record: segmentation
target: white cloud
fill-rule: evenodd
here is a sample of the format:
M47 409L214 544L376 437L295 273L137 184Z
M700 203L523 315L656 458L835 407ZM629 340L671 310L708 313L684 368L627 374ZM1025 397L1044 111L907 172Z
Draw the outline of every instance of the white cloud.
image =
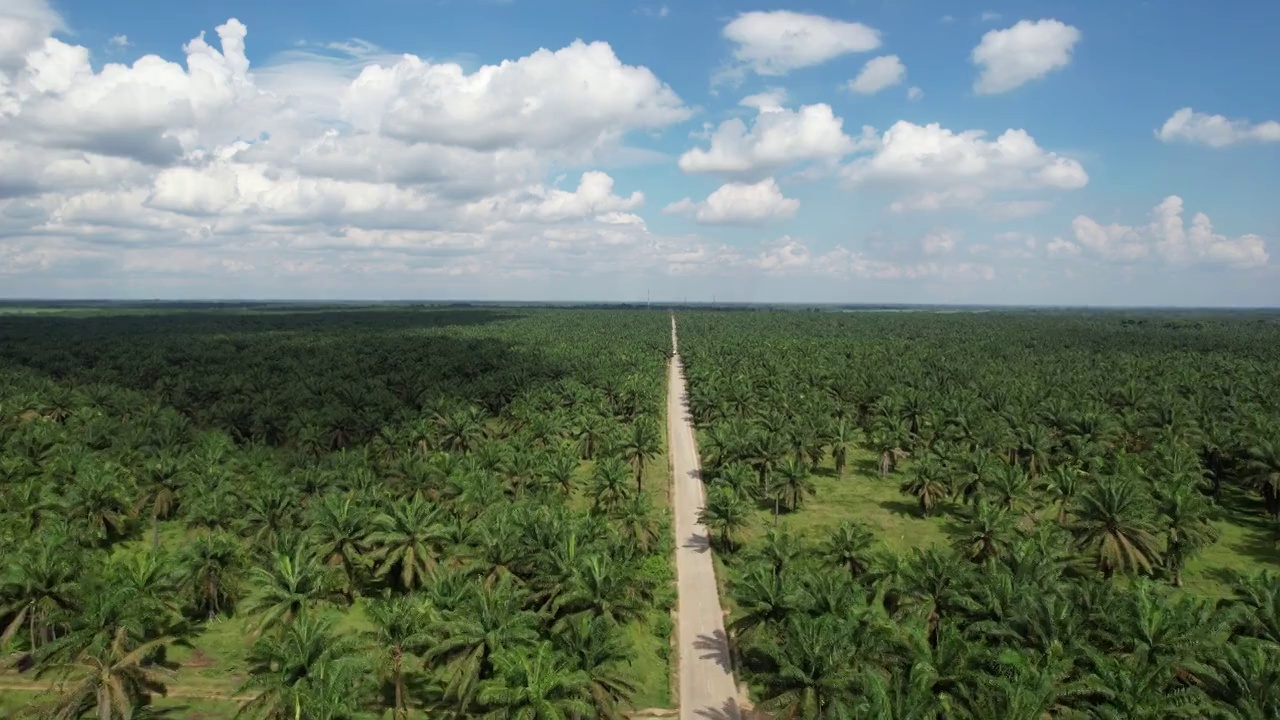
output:
M24 69L15 76L11 93L17 105L16 111L0 119L0 132L32 143L132 158L157 165L172 162L197 145L197 135L231 127L233 111L257 95L248 77L249 64L244 54L245 26L233 19L217 28L222 52L206 43L202 34L185 45L187 68L152 55L141 57L131 66L109 63L94 73L87 49L49 38L27 55Z
M734 44L733 57L745 67L760 75L771 76L783 75L796 69L820 64L845 54L870 51L880 46L879 32L861 23L843 21L818 15L778 10L766 12L748 12L740 14L723 28L723 36Z
M65 25L60 15L44 0L6 0L0 8L0 71L21 66L27 53L39 48L53 32L65 29Z
M131 46L132 44L128 37L123 34L117 34L108 40L109 45L114 48L123 48Z
M350 87L342 103L347 117L360 130L379 131L393 138L411 142L429 142L486 151L502 147L554 148L567 146L592 147L615 140L630 130L666 127L691 115L675 93L646 68L622 64L606 42L575 42L558 51L540 50L519 60L484 66L469 75L456 63L435 64L408 54L393 66L372 65L364 69Z
M1001 13L992 11L983 11L979 18L982 23L999 21L1002 17Z
M1067 258L1079 256L1081 252L1080 246L1070 241L1059 237L1055 237L1050 241L1046 247L1047 254L1052 258Z
M907 99L913 102L921 100L924 96L924 92L921 88L914 86L907 89Z
M869 95L902 82L906 75L906 68L897 55L889 55L874 58L868 61L863 67L858 76L849 83L849 87L853 92Z
M842 247L838 247L823 254L814 260L813 265L824 274L840 277L850 276L863 279L885 281L922 280L934 279L957 282L974 282L995 280L997 274L995 268L989 264L964 262L952 263L934 261L916 262L896 262L876 258Z
M622 211L634 210L644 203L643 193L635 191L625 198L615 195L613 191L614 180L607 173L592 171L583 174L576 190L567 191L540 185L499 196L493 196L467 205L462 211L469 217L482 218L486 224L501 220L529 220L539 222L554 222L600 215L610 224L625 224L632 219L617 214Z
M1081 36L1080 31L1074 27L1053 19L1035 21L1023 20L1008 28L986 32L972 53L971 60L981 70L973 90L979 94L994 94L1006 92L1069 65L1072 51Z
M784 88L770 88L763 92L744 97L738 102L741 106L754 108L760 111L782 111L789 96Z
M0 69L0 264L40 271L51 289L65 276L75 292L112 292L107 280L146 275L153 292L191 293L196 278L252 276L258 287L273 287L272 274L321 279L332 288L354 287L352 278L365 278L365 293L384 286L382 279L426 275L507 277L656 267L658 242L635 211L645 200L640 191L615 192L613 178L590 165L646 153L623 145L628 132L660 128L689 116L679 98L646 68L623 64L606 44L579 44L465 72L458 66L390 54L360 40L300 47L251 72L245 53L246 26L233 19L219 27L216 47L199 36L184 46L185 65L152 55L94 70L87 49L52 38L62 21L42 3L18 6L15 0L0 10L0 51L25 50L15 64ZM576 169L581 178L572 190L545 181L552 168Z
M755 258L750 259L750 264L759 269L768 272L785 272L809 268L811 264L811 255L809 249L803 243L788 236L784 236L781 240L766 245Z
M957 187L970 186L983 190L1040 188L1075 189L1087 184L1088 176L1078 162L1041 148L1025 130L1009 129L994 140L987 140L985 132L978 130L954 132L935 123L922 126L899 120L883 134L874 153L869 157L859 158L844 168L844 177L853 184L896 184L914 187L934 187L955 192Z
M791 218L796 214L800 204L799 200L784 197L775 180L771 177L753 184L727 183L711 193L704 202L695 202L687 198L668 205L663 212L670 214L691 214L697 222L705 224L728 224L749 225Z
M887 208L894 213L933 212L951 209L976 207L986 196L985 191L975 186L964 185L941 191L929 191L895 200Z
M1189 229L1183 221L1183 201L1177 196L1169 196L1152 210L1150 222L1144 226L1130 226L1118 224L1102 225L1084 215L1076 217L1072 224L1076 243L1085 250L1102 258L1123 261L1160 260L1174 265L1213 264L1244 268L1266 265L1269 257L1262 238L1252 234L1231 238L1214 232L1209 218L1201 212L1193 216ZM1059 244L1058 253L1071 252L1066 246Z
M835 115L827 104L804 105L797 110L763 105L749 129L742 120L735 118L723 122L711 133L709 148L692 148L679 158L679 168L688 173L720 173L754 178L768 175L780 168L798 162L824 160L835 161L860 147L864 140L851 138L843 132L843 120Z
M924 254L930 256L951 254L954 250L959 236L956 232L946 229L939 229L928 233L922 238L921 247Z
M1230 119L1224 116L1197 112L1187 106L1175 112L1155 133L1157 138L1166 143L1181 142L1205 145L1216 148L1251 142L1265 143L1270 142L1280 142L1280 121L1273 120L1255 123L1240 119Z

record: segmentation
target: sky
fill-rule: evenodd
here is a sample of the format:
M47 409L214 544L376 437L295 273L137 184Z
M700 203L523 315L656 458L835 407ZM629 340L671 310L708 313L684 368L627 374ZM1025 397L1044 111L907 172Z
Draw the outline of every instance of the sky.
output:
M1065 305L1279 306L1280 268L1280 3L1188 0L1105 2L1101 0L841 0L769 4L715 0L320 0L302 3L47 0L0 2L0 298L701 301Z

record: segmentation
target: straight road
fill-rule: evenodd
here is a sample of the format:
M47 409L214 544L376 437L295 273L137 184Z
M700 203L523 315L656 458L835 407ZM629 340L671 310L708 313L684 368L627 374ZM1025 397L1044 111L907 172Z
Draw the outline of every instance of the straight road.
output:
M697 520L704 500L696 442L687 407L687 390L678 348L677 327L672 316L672 341L673 355L669 369L667 419L674 488L673 498L677 547L679 704L681 720L740 720L740 713L707 531Z

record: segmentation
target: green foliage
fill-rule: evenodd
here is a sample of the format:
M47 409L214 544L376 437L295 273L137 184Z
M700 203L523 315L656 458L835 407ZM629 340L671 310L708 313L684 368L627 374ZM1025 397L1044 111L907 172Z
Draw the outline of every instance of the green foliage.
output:
M1280 656L1280 574L1243 573L1217 598L1201 598L1179 588L1223 584L1234 568L1273 567L1280 558L1269 523L1280 506L1275 447L1280 330L1270 315L1216 315L1190 325L1116 313L686 313L677 316L708 492L703 518L718 543L732 615L728 624L732 651L760 706L786 718L1275 717L1275 659ZM812 488L796 492L796 478L811 477ZM739 513L740 498L759 506Z
M0 600L3 652L40 673L6 676L6 682L45 694L67 718L106 708L111 717L139 717L173 707L161 694L235 702L245 717L368 718L387 712L401 719L452 713L492 717L620 716L641 702L665 707L673 584L661 427L669 320L655 312L387 308L243 312L236 310L98 316L91 322L56 316L0 318Z

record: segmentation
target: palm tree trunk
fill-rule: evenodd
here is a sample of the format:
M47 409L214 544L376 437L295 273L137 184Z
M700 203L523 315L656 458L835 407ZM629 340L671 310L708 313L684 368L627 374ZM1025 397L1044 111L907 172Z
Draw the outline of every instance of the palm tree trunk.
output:
M394 663L395 711L397 720L404 720L406 714L404 704L404 690L402 674L402 656L400 650L396 648Z
M156 513L152 513L151 520L151 532L153 549L158 549L160 544L159 540L158 521L158 516Z
M99 720L111 720L111 708L110 697L107 684L98 689L97 698L97 712Z

